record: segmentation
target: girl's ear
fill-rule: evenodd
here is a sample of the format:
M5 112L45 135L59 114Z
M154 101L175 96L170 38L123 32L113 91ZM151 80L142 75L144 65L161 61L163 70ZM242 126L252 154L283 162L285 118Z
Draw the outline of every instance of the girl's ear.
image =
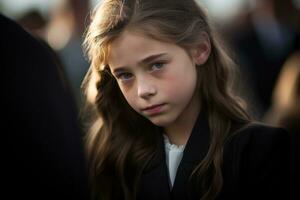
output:
M204 32L200 35L202 36L202 41L198 44L196 48L192 50L192 53L193 59L196 65L201 65L205 64L209 57L211 52L211 45L208 34Z

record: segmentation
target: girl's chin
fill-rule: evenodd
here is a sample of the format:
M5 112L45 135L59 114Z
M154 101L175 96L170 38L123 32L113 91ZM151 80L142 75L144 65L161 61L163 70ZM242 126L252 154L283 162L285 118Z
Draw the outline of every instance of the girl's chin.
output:
M169 125L174 121L166 117L161 117L157 116L155 117L147 117L153 124L157 126L164 127Z

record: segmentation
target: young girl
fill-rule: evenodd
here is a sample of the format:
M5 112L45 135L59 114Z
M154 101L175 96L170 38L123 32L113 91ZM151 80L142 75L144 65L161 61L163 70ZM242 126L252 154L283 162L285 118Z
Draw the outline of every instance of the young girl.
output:
M232 73L233 62L225 51L208 22L205 12L192 0L102 0L95 11L85 39L85 46L91 62L91 67L84 82L87 98L87 113L92 121L86 140L92 191L94 199L124 199L129 200L182 199L270 199L275 198L287 199L289 192L289 139L285 131L250 122L250 119L241 102L231 91Z

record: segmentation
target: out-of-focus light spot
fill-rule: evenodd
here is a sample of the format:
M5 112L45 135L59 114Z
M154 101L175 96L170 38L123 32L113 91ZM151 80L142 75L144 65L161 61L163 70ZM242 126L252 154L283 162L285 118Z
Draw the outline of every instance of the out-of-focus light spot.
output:
M52 27L47 33L47 41L52 48L56 50L60 50L64 48L70 40L72 35L71 31L68 28L65 24L61 23L56 23L56 25L54 26L50 26Z
M296 103L291 101L295 100L296 87L296 80L300 73L300 52L296 53L298 54L293 54L287 61L284 65L284 66L280 74L277 85L275 88L274 94L273 96L273 100L277 106L278 107L285 109L287 109L291 104Z
M197 1L201 3L199 4L204 4L208 9L209 13L212 17L216 18L221 21L228 20L235 16L238 12L247 2L247 0L199 0Z

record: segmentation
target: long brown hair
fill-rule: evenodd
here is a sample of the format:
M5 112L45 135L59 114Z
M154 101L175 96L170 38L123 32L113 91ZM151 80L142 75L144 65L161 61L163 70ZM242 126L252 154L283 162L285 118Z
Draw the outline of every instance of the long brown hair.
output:
M188 51L196 46L202 39L203 31L208 35L211 45L211 54L207 62L202 66L197 68L200 98L201 106L207 110L211 139L211 143L206 157L198 165L191 175L197 177L199 190L204 191L201 200L214 199L221 190L223 182L221 171L223 151L224 144L230 135L231 121L246 122L250 119L242 105L240 99L233 95L232 90L234 62L228 55L212 29L205 12L194 0L102 0L93 13L91 23L86 33L85 48L91 62L91 66L83 84L87 98L86 110L88 114L91 127L86 138L86 145L89 161L89 167L92 190L95 197L102 199L135 199L140 176L145 167L154 155L157 144L156 136L162 131L145 118L136 113L128 104L122 94L115 79L110 72L107 60L111 42L115 40L124 30L138 31L153 39L166 42L174 43Z

